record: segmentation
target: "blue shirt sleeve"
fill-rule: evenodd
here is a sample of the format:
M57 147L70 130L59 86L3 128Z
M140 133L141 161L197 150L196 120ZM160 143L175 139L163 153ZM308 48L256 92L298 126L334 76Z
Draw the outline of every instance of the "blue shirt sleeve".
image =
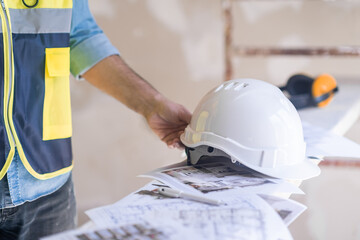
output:
M78 79L88 70L103 59L111 55L119 54L118 50L114 47L96 23L89 9L88 0L73 0L73 7L71 27L70 38L70 70L73 76L74 76Z

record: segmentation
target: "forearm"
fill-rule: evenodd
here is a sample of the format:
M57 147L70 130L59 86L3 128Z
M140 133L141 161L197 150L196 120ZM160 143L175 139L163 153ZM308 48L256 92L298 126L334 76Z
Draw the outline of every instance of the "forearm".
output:
M163 96L146 81L138 75L117 55L113 55L106 58L101 61L89 70L83 75L85 79L96 87L117 99L131 109L139 113L147 118L155 111L159 104L160 100Z
M118 54L118 52L98 27L91 15L87 5L87 0L82 1L75 1L72 21L71 36L71 73L76 77L82 77L99 89L112 96L131 109L144 116L149 126L158 137L170 147L183 147L179 137L191 119L191 114L186 108L179 104L173 102L162 95L146 81L139 76L129 67L125 63Z

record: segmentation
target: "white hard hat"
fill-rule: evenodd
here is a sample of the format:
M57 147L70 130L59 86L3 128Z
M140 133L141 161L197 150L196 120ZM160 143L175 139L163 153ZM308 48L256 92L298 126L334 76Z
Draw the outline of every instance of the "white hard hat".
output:
M319 167L309 159L305 158L305 149L306 145L304 141L301 120L295 108L280 90L275 86L259 80L249 79L237 79L228 81L213 89L204 96L195 110L190 123L181 136L181 140L188 149L198 149L205 154L203 146L209 146L211 152L220 156L219 151L230 157L233 163L240 163L256 171L272 177L304 180L319 175L320 171ZM191 159L191 164L196 164L199 158Z

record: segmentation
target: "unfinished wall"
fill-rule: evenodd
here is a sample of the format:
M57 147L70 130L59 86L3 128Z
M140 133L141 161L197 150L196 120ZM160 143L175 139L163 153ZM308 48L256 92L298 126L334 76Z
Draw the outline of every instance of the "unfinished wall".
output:
M220 0L121 0L89 0L92 11L98 23L128 63L134 69L167 97L186 106L192 112L200 99L211 88L220 83L223 78L223 37L221 5ZM86 82L72 80L72 93L74 135L73 139L75 164L74 177L81 224L86 220L83 212L87 209L115 202L124 196L144 185L148 180L135 177L139 174L158 167L183 160L184 156L181 151L168 149L149 129L142 117L131 111L113 99L95 89ZM241 44L302 46L309 45L331 46L337 44L360 45L360 4L354 1L344 2L292 2L248 1L235 4L235 19L234 40ZM323 175L302 185L308 196L294 199L304 202L310 209L290 227L295 239L359 239L360 213L358 203L360 199L360 181L358 169L323 169ZM297 57L245 58L235 57L235 77L249 77L261 79L280 85L292 74L302 72L314 75L325 72L341 77L360 78L360 60L353 58L334 58L330 59ZM348 135L359 142L359 124L352 129ZM341 213L341 219L336 218Z

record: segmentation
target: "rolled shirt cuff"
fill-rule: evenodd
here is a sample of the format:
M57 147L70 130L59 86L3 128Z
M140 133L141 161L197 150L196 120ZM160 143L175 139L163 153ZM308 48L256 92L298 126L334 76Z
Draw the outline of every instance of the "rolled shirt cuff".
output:
M112 55L120 55L119 51L113 46L107 37L103 33L99 33L87 39L80 43L75 47L70 49L70 70L72 74L75 78L79 80L83 74L99 62L105 58Z

